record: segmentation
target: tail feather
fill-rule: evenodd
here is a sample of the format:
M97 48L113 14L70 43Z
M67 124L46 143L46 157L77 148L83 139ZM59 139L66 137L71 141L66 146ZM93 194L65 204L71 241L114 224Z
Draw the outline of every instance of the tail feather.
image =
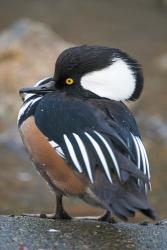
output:
M122 207L125 207L126 211L127 209L129 213L129 217L134 217L135 213L135 208L133 208L130 204L126 203L128 202L122 199L121 198L119 202Z
M147 198L145 193L142 194L144 195L137 195L141 193L135 192L134 194L127 192L124 188L124 187L118 185L116 190L112 188L112 184L107 184L110 185L110 188L106 187L105 186L103 181L103 191L95 186L92 189L93 192L98 198L106 209L121 219L126 221L129 217L134 217L136 209L140 211L145 215L155 220L157 216L155 212L148 203Z
M114 211L114 215L115 214L120 218L126 221L127 221L128 216L129 217L133 217L135 213L134 211L130 210L124 206L125 205L120 203L122 202L117 202L117 203L115 202L112 206L111 203L109 208L111 212L111 209L113 213Z
M149 208L150 209L144 209L146 210L142 209L140 210L143 214L150 218L154 220L157 220L158 219L158 215L157 214L153 209Z
M145 191L145 185L148 181L147 177L143 177L144 174L141 173L141 176L138 172L140 171L134 166L129 167L128 169L127 162L124 161L125 165L122 167L122 171L126 172L126 181L120 182L117 177L113 178L113 183L109 183L105 175L101 172L99 168L97 170L95 176L95 182L90 186L91 190L96 196L100 201L104 208L114 214L121 219L126 221L129 217L134 217L136 209L141 212L145 215L155 220L157 216L155 212L148 202L147 195ZM140 179L141 184L138 186L138 179Z

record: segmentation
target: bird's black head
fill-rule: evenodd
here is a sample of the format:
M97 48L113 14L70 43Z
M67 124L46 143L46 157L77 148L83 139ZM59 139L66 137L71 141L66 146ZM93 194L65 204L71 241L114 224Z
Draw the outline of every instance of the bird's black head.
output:
M76 82L82 78L85 74L103 69L104 68L105 68L111 64L111 54L113 49L105 47L99 46L90 46L84 45L82 46L74 47L64 50L59 56L56 62L54 78L55 78L58 83L59 81L63 83L69 77L73 77Z
M56 62L54 75L52 81L54 81L55 85L47 89L43 84L43 90L38 87L37 86L36 91L34 87L34 92L46 93L48 89L48 91L53 91L58 89L64 92L76 94L79 93L82 95L94 94L97 96L119 101L130 100L134 100L138 99L142 91L143 85L143 77L141 69L137 61L118 49L100 46L90 46L84 45L67 49L61 53ZM33 91L32 87L29 92Z

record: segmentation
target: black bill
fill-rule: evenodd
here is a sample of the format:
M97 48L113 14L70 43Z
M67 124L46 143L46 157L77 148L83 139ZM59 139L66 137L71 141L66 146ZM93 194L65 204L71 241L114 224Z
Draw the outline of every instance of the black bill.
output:
M31 93L38 94L43 94L54 91L55 89L55 82L53 78L48 78L46 79L45 79L37 83L35 86L26 88L21 88L19 91L19 93L20 95L25 94Z

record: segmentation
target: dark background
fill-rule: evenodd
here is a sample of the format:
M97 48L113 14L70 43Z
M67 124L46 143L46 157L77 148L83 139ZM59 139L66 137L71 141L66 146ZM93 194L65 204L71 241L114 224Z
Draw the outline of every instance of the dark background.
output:
M0 213L5 214L12 213L33 212L51 212L53 207L53 203L54 198L48 190L48 187L38 175L27 158L22 148L20 141L18 143L18 150L16 150L19 137L15 125L17 117L14 111L10 116L10 111L5 106L5 100L8 96L8 92L12 89L13 92L17 93L18 87L14 89L12 85L8 86L8 78L12 69L10 63L11 57L8 57L8 67L4 73L4 53L1 57L1 51L5 46L1 39L4 30L7 30L15 22L23 18L29 18L34 21L39 21L49 26L52 30L69 43L80 44L91 44L106 45L119 48L127 52L138 60L141 64L144 70L145 82L144 94L139 102L132 106L143 135L145 144L148 151L151 167L153 191L151 193L151 201L162 217L167 217L167 203L166 199L167 181L167 119L166 112L167 106L166 102L167 90L166 84L167 76L167 1L159 0L94 0L31 0L27 1L23 0L4 1L0 0L0 69L1 73L6 74L6 82L0 78L0 178ZM66 201L69 211L73 214L87 214L94 213L90 208L86 208L81 204L75 201L70 202ZM16 94L12 105L21 103L18 95ZM48 71L52 72L54 63L52 59L52 65ZM41 75L36 74L36 80L40 79ZM26 51L26 46L23 45L22 49ZM45 60L40 62L45 66ZM11 133L14 137L10 138ZM27 78L29 73L27 70Z

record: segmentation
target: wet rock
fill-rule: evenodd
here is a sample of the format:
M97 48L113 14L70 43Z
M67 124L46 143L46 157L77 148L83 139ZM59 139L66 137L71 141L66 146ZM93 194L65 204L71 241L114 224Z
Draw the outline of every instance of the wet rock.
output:
M1 230L0 239L0 245L2 250L26 250L35 250L40 249L47 250L51 249L72 250L86 250L97 249L106 250L111 249L115 250L120 249L138 249L142 250L149 249L155 250L159 249L163 250L167 249L167 224L154 225L150 224L146 227L141 225L136 224L120 223L115 224L103 223L92 221L56 221L52 220L27 217L18 217L0 216L0 223Z

